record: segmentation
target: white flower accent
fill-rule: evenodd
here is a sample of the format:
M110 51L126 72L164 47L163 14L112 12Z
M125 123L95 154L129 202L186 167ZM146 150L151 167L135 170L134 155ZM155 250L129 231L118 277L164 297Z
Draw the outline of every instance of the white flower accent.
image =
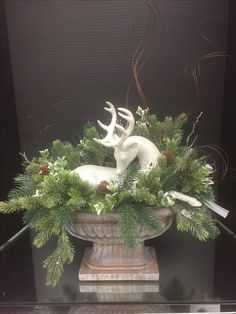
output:
M98 204L97 202L94 206L94 210L95 209L97 214L98 214L99 216L102 211L104 206L103 205L100 201Z
M41 155L48 154L50 152L48 151L50 150L47 149L43 150L39 151L39 152Z
M208 171L209 173L213 172L213 167L211 165L207 164L205 165L204 166L204 170Z
M54 167L53 163L49 162L48 163L48 169L52 171Z
M149 108L143 109L139 106L138 107L136 113L138 115L142 118L146 116L148 114Z
M41 194L40 194L38 188L33 196L34 197L39 197L43 195Z
M214 184L214 182L209 178L204 179L202 181L203 185L207 187L208 186Z
M138 108L136 112L136 114L140 116L141 119L138 121L136 121L136 124L143 124L144 127L146 127L147 123L146 119L148 115L149 109L150 108L142 109L139 105Z
M192 219L192 216L190 212L185 209L184 208L181 212L181 214L185 217L189 219Z
M55 176L56 176L61 172L59 171L64 170L65 166L66 166L67 162L65 158L65 156L61 156L63 157L57 157L57 159L54 163L50 162L49 161L47 166L50 171L50 174L54 175Z
M161 200L161 204L166 207L167 207L171 206L175 204L175 200L172 194L168 192L165 192L162 197Z
M108 190L116 194L118 193L116 192L119 186L118 182L110 181L109 180L107 187Z

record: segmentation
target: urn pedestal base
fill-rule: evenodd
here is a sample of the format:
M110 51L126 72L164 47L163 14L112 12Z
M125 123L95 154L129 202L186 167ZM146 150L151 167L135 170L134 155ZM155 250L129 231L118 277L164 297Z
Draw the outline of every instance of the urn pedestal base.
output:
M84 281L128 281L132 280L139 281L159 281L159 271L157 262L156 257L155 249L151 247L143 247L142 250L137 250L137 252L132 252L130 253L125 251L127 257L126 264L122 263L120 260L124 259L124 256L115 255L113 257L117 259L116 263L111 260L107 260L106 265L99 263L95 264L91 263L91 256L93 256L93 248L86 249L81 265L79 272L79 280ZM140 251L141 252L146 255L140 255ZM105 257L109 259L109 255Z
M119 220L118 213L114 212L110 212L98 215L93 213L79 212L74 220L74 223L68 228L68 232L72 235L81 239L89 240L93 242L93 247L86 249L79 272L79 281L159 281L159 271L156 256L155 249L144 245L144 241L161 235L170 227L173 219L173 212L167 208L160 208L158 209L149 209L154 216L158 221L160 226L159 230L153 231L147 230L142 226L137 227L137 246L132 250L128 250L124 244L122 238L118 224Z

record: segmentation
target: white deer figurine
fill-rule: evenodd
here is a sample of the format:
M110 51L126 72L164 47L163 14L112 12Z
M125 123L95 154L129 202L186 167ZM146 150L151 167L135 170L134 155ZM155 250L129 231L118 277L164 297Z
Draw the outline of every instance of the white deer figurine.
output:
M155 166L158 161L158 158L161 154L157 147L149 140L141 136L130 136L133 130L135 124L135 120L132 113L128 110L124 108L118 108L118 115L127 121L127 127L125 128L117 123L117 116L115 107L108 101L105 103L109 106L104 108L105 110L111 113L112 117L111 122L108 126L98 120L98 123L103 129L107 131L107 135L102 139L98 139L94 138L95 141L107 147L114 147L114 155L116 162L116 168L105 167L93 165L87 165L81 166L73 170L72 172L78 174L82 180L85 180L92 184L97 185L102 181L118 181L120 176L132 161L137 157L139 161L141 170L148 170L151 166ZM192 206L196 207L201 206L200 202L194 198L175 191L171 191L171 196L176 199L186 202ZM121 133L119 137L116 133L116 129Z
M116 168L105 167L93 165L86 165L76 168L73 172L79 175L84 180L86 180L92 184L99 184L102 180L111 181L109 180L117 181L122 173L123 173L130 163L137 156L140 164L141 170L147 170L150 165L155 165L160 154L160 152L154 144L149 140L140 136L130 136L133 130L135 123L133 115L130 111L124 108L118 108L118 115L127 121L127 128L122 127L121 125L117 124L117 116L115 107L109 102L105 103L109 106L104 108L105 110L111 113L112 117L111 122L108 126L103 124L102 122L98 120L98 124L107 131L107 135L102 139L93 138L96 142L108 147L114 147L114 155L116 162ZM120 131L120 137L115 132L116 129Z

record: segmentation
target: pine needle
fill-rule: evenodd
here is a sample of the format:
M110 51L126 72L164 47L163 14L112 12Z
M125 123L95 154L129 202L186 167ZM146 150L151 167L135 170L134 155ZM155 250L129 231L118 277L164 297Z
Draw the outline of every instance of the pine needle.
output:
M152 211L146 208L141 207L137 207L136 210L138 218L138 222L140 226L144 226L147 230L152 231L156 231L160 230L160 225L157 219L152 212Z
M120 234L123 240L125 245L128 250L131 250L137 247L137 241L138 237L137 230L137 223L138 219L137 212L133 205L131 204L125 204L119 210L119 216L118 225L120 230Z
M46 285L51 286L56 286L56 285L59 281L64 268L64 264L68 264L72 262L75 254L74 249L72 245L66 232L62 232L58 240L57 246L53 253L43 262L43 267L47 269L47 272Z

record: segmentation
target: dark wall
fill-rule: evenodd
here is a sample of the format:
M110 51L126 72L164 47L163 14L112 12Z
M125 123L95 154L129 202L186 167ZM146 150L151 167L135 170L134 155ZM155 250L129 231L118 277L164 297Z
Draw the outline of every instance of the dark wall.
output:
M236 234L236 205L235 201L236 181L236 144L235 140L236 128L235 120L236 112L236 91L235 87L236 63L236 2L232 0L229 4L228 17L227 52L229 56L226 60L223 109L222 126L222 137L221 146L225 151L229 161L227 174L224 180L219 184L218 199L219 203L231 211L226 221L219 219ZM216 246L215 284L215 291L216 295L226 299L233 299L236 295L236 273L235 269L236 261L236 235L234 238L226 232L222 231L222 236L217 239Z
M9 44L9 50L3 53L9 60L3 62L6 69L6 91L11 88L8 105L4 107L3 124L3 134L17 134L3 144L2 164L5 165L10 156L17 156L18 150L25 151L30 157L38 150L47 147L54 138L68 139L72 141L77 141L83 125L89 119L95 121L104 117L103 106L106 100L111 100L116 106L126 106L126 91L131 78L131 63L133 54L139 42L143 39L148 20L148 8L144 1L100 1L20 0L5 1L7 29L4 36L5 45ZM227 145L228 134L233 131L226 130L231 118L233 103L223 100L225 57L212 57L211 53L224 51L226 47L228 14L228 0L181 0L173 1L162 0L156 2L160 14L158 26L147 54L149 58L144 67L141 76L141 82L151 110L161 116L178 114L183 111L190 113L190 119L194 120L200 111L204 112L198 131L199 135L198 143L205 145L210 143L221 144L222 111L224 127L223 144ZM185 284L189 286L199 283L200 288L204 287L207 292L212 291L214 255L214 243L201 244L187 236L177 235L170 233L171 237L163 241L163 247L172 239L173 250L170 250L170 257L174 259L178 256L186 254L192 266L188 268L184 265L178 265L179 272L186 272ZM11 184L11 178L19 169L19 159L11 157L11 162L3 177L2 186L7 179ZM200 64L199 88L198 92L190 71L187 80L184 71L186 65L189 67ZM132 83L129 101L130 108L135 109L141 102ZM38 280L44 283L44 276L36 265ZM196 282L191 283L190 275L192 268L196 268L195 278ZM11 133L7 132L11 120L14 125ZM167 279L171 280L172 272L166 272ZM18 118L19 132L17 132L16 113ZM13 112L6 115L10 107ZM10 186L5 186L5 194ZM170 258L169 269L173 262ZM231 205L227 203L227 207L231 210ZM42 287L43 293L49 293ZM14 232L17 228L9 227ZM198 271L203 273L198 277ZM229 150L233 148L224 146Z
M127 88L131 77L131 63L133 54L140 41L144 36L148 20L148 8L144 1L60 1L54 0L44 1L12 0L6 2L6 9L9 40L22 149L29 152L47 145L55 136L78 140L75 135L81 132L81 127L88 119L95 120L104 116L103 107L106 99L118 105L125 105ZM200 140L206 143L219 142L222 105L224 61L222 58L209 59L201 63L201 95L196 101L196 93L187 85L193 83L191 79L187 82L184 73L185 64L196 62L202 55L225 49L226 19L227 1L168 1L156 1L160 12L159 25L147 54L149 58L144 67L141 76L142 85L152 110L161 116L186 111L196 113L204 109L202 126L211 123L207 133L200 128ZM131 108L136 108L140 102L132 85L129 104Z
M18 127L13 83L12 78L11 63L8 42L8 36L5 17L5 11L4 2L0 0L0 85L1 89L0 96L0 105L1 107L0 122L0 200L6 199L8 193L12 186L14 176L22 171L19 152L21 148L20 147L19 131ZM7 301L13 300L16 301L28 300L28 298L35 299L34 287L31 246L30 242L29 233L26 233L9 248L0 253L0 300ZM23 227L21 215L14 214L4 215L0 214L0 243L1 245ZM22 282L24 282L24 289L22 289Z

